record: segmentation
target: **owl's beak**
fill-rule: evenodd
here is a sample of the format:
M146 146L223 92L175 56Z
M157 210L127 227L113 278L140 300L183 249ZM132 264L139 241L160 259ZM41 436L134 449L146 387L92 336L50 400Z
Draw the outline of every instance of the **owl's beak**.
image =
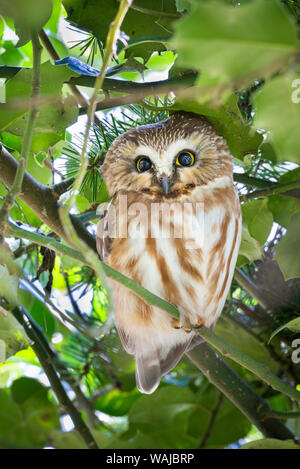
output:
M171 178L166 175L167 174L162 174L160 181L161 181L161 185L165 194L167 195L168 194L171 183Z

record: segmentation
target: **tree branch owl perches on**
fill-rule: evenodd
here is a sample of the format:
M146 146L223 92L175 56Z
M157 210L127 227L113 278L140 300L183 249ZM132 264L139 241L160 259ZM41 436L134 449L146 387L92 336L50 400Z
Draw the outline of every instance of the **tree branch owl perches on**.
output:
M184 112L177 112L165 121L132 129L116 139L109 149L102 167L102 173L112 200L100 219L97 229L97 250L102 260L123 274L135 280L144 287L178 307L181 314L180 321L176 322L168 313L148 304L118 283L111 281L115 296L116 321L120 337L126 351L135 356L137 386L143 393L152 393L157 387L161 377L173 368L184 353L199 344L199 337L188 328L188 323L213 327L222 311L233 275L241 237L241 216L239 200L233 184L232 173L232 157L225 141L204 117ZM187 226L197 228L191 231Z

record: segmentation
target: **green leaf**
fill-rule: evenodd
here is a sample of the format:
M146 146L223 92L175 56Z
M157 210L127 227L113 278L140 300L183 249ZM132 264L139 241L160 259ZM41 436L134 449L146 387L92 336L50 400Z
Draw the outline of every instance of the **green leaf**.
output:
M245 123L238 107L238 97L232 94L228 99L226 103L217 107L209 102L203 102L200 89L195 88L195 95L193 100L176 101L175 105L170 108L172 110L182 110L198 114L203 115L213 124L219 134L225 138L232 154L236 158L243 160L246 154L257 154L260 145L262 141L262 136L256 132L252 127Z
M13 400L20 408L22 412L22 418L20 422L20 426L24 435L34 445L42 446L46 443L50 433L55 429L59 429L59 420L56 402L48 400L48 391L50 390L35 379L26 377L22 377L12 382L11 395Z
M262 247L258 241L251 236L246 225L243 222L242 231L242 238L238 258L237 263L237 267L241 267L242 265L250 263L256 260L261 258L263 252Z
M122 438L113 438L105 445L104 449L125 449L127 450L132 449L136 450L137 449L156 449L159 447L156 441L151 438L147 435L144 434L139 431L137 431L135 435L130 437L129 440Z
M251 427L251 425L247 418L225 397L221 397L218 389L205 381L197 389L196 393L197 403L197 407L189 418L188 427L188 433L197 438L199 442L197 446L198 448L201 444L210 423L212 414L219 402L220 396L222 400L219 409L209 433L209 436L205 443L205 448L222 448L240 439L247 435Z
M268 366L273 373L277 373L279 366L277 362L272 357L266 345L244 327L237 322L232 320L223 314L218 321L216 327L216 333L222 337L227 342L255 360ZM229 362L232 366L232 361Z
M28 399L34 395L39 395L47 393L47 389L41 383L35 379L26 377L21 377L21 378L14 380L11 387L11 394L14 401L18 404L22 404Z
M93 294L92 305L93 309L92 313L94 317L102 322L106 320L107 313L106 308L107 310L107 298L105 292L98 286L94 286L93 290Z
M62 12L62 7L61 0L52 0L53 4L52 12L51 16L48 21L44 26L45 29L49 30L53 33L57 33L58 31L58 27L60 19Z
M68 15L67 19L78 27L91 33L103 42L105 42L109 26L114 19L118 11L119 3L117 0L111 0L108 2L105 0L63 0L63 5L66 10ZM142 41L146 39L158 40L170 37L173 22L176 17L170 17L149 14L137 11L132 8L128 12L122 24L122 30L132 40L138 41L139 37ZM150 5L148 0L138 0L133 4L136 6L156 11L160 11L173 14L177 13L174 0L165 0L162 3L161 0L152 0Z
M22 414L20 409L18 405L14 403L6 391L0 389L0 435L5 435L5 439L10 440L16 440L15 435L16 437L16 431L19 426L22 419Z
M139 57L143 59L144 63L145 63L150 59L151 55L155 52L161 53L162 52L167 51L166 43L158 41L144 40L146 41L141 41L137 43L130 44L126 47L125 52L125 58L135 57Z
M300 211L300 200L296 198L284 196L284 195L277 194L269 197L268 200L268 208L272 213L274 221L282 226L286 228L290 221L292 216Z
M299 79L300 75L282 74L265 83L255 95L253 100L255 109L254 124L256 128L262 129L268 132L266 141L271 143L275 151L278 161L291 161L300 164L299 147L299 134L297 125L294 124L300 121L300 112L299 97L296 93L299 95L300 83ZM298 83L296 87L294 85Z
M273 218L272 214L268 208L268 198L264 199L259 199L247 202L242 205L242 213L247 225L250 235L257 240L263 245L266 242L273 224Z
M245 444L238 449L300 449L299 445L295 444L293 440L280 440L276 439L266 438L267 439L263 439L250 442Z
M46 304L43 303L26 290L19 288L19 297L23 305L32 317L43 330L48 338L51 339L53 334L56 330L56 320L49 310Z
M287 231L286 235L282 238L278 244L275 249L275 258L277 261L281 270L283 273L286 280L300 277L300 258L299 243L300 221L300 213L298 213L293 215L290 222L287 227Z
M75 203L76 207L79 213L83 212L89 208L90 207L90 203L83 195L79 194L76 196Z
M10 312L5 318L0 311L0 340L2 344L1 347L1 358L0 362L4 362L10 357L14 355L19 351L28 347L29 345L29 341L26 335L24 330L12 315Z
M187 423L189 417L196 407L196 397L188 388L173 386L160 387L155 393L147 396L143 396L134 403L129 413L129 417L130 427L132 431L139 431L156 443L158 448L178 448L187 447L191 448L196 447L198 439L187 434ZM172 432L169 431L172 427Z
M133 391L129 392L114 390L107 394L99 398L95 403L95 408L100 411L113 416L122 416L127 415L134 403L143 395L139 392L136 387Z
M58 449L86 449L86 446L83 440L80 435L77 431L64 432L56 430L53 430L50 434L50 438L53 446Z
M287 328L292 331L296 332L300 332L300 317L298 318L296 318L277 328L272 334L269 340L269 343L273 338L274 336L284 329Z
M19 281L17 277L9 273L6 267L0 264L0 296L4 297L8 301L12 307L18 306L20 303L18 297L18 287Z
M232 80L239 80L239 84L250 84L254 78L260 78L278 69L281 63L286 62L288 57L295 53L298 43L296 25L282 4L277 0L254 0L233 6L220 1L198 2L189 14L176 22L175 31L171 44L178 52L180 64L203 72L205 79L206 85L218 85L226 83ZM199 76L202 83L204 78Z
M17 47L23 46L25 44L31 39L31 30L38 32L50 18L52 10L52 0L26 0L26 3L22 0L1 0L0 7L0 14L14 19L16 32L19 37Z
M1 48L3 49L0 58L0 65L11 66L17 66L21 65L24 59L24 55L20 50L15 48L15 44L12 41L8 40L7 41L3 41Z
M42 133L55 134L59 134L67 127L76 121L78 114L78 109L76 101L72 96L63 100L62 93L62 87L65 81L68 81L70 77L77 74L70 70L65 66L56 66L47 61L41 67L41 82L40 97L49 103L38 106L39 110L39 115L36 121L35 130L35 134ZM4 105L0 105L0 129L8 131L17 136L22 136L25 128L28 109L27 101L31 92L31 69L23 69L7 82L6 87L6 93L7 103L14 102L19 99L21 103L16 109L1 111Z
M55 133L39 133L33 137L32 141L31 150L32 153L37 153L43 151L48 151L49 148L57 144L63 137L63 135L58 135ZM23 140L21 136L17 136L7 132L2 132L0 135L0 141L9 149L17 150L20 153L22 145L22 140Z

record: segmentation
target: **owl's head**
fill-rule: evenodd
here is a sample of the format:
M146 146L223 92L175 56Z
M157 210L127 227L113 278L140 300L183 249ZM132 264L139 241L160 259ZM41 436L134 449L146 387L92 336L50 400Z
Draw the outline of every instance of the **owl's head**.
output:
M102 169L102 173L111 196L120 190L140 192L165 198L171 198L186 190L200 185L204 185L218 177L232 174L232 158L225 140L219 136L213 126L202 116L185 112L176 112L168 119L158 123L140 126L132 129L120 136L114 141L106 155Z

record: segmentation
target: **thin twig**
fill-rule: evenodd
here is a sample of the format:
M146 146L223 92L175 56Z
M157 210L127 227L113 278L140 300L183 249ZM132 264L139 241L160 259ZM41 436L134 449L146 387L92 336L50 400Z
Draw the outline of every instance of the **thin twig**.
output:
M267 418L271 418L273 417L285 420L291 419L295 419L300 418L300 411L281 411L273 410L265 417Z
M211 415L209 422L202 439L199 446L199 450L205 448L207 441L209 438L219 411L221 406L223 402L224 396L221 392L219 394L215 408L212 410Z

